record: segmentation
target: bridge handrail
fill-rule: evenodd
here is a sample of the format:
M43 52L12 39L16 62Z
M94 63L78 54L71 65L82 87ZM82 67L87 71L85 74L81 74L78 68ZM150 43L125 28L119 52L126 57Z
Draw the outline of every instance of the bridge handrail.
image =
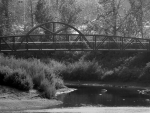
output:
M135 39L146 40L150 41L150 39L146 38L142 38L130 37L116 36L107 35L103 35L95 34L97 35L88 34L83 35L86 37L87 36L91 36L95 37L93 36L98 37L98 36L101 37L113 37L117 38L130 39ZM0 38L4 38L17 37L22 37L35 36L54 36L52 34L48 35L42 34L35 34L37 35L31 34L33 35L29 34L31 35L10 35L4 36L0 36ZM72 36L77 35L81 35L79 34L55 34L55 36L59 36L63 35L61 36L65 35Z

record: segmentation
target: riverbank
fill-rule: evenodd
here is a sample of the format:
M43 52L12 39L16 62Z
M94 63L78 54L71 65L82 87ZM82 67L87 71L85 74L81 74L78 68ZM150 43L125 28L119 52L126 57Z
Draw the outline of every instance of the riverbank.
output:
M8 99L0 99L0 112L3 111L17 111L31 109L29 110L34 109L45 109L49 107L61 104L63 103L61 101L53 100L55 99L50 100L46 99L28 99L30 100L26 99L22 99L20 100L14 99L16 100Z
M138 92L143 94L150 95L150 85L141 84L136 82L125 83L121 82L100 82L94 81L96 82L86 81L82 82L84 81L80 82L79 80L78 82L72 81L68 81L64 83L66 84L65 85L69 87L78 86L97 86L106 87L119 88L124 89L122 88L127 89L135 89L133 90L137 89Z
M128 82L130 83L124 82L125 83L121 82L106 82L92 81L65 81L65 86L71 86L75 85L78 86L82 85L83 86L103 86L108 87L106 86L111 87L126 88L143 89L148 90L150 90L150 85L141 84L136 82Z
M44 109L61 104L62 104L62 102L57 100L56 98L52 99L49 99L43 98L37 90L31 90L28 92L19 91L19 90L12 88L4 86L0 86L0 111L13 111L11 110L15 111L34 109ZM75 90L76 89L72 89L65 87L67 88L63 88L56 91L56 95L62 94L63 93L67 93Z
M70 113L148 113L150 112L150 108L144 107L78 107L74 108L69 108L57 109L53 109L37 110L28 110L23 112L30 112L35 113L33 112L39 113L44 112L53 113L57 112L58 113L67 113L65 112Z
M28 92L19 91L19 90L12 88L4 86L0 86L0 111L14 111L31 110L39 110L36 112L42 111L39 109L45 109L64 103L60 101L59 101L56 99L47 99L43 98L37 90L31 90ZM146 90L150 91L150 87L148 86L143 85L135 83L118 83L94 82L80 82L67 81L66 80L65 85L69 87L70 86L98 86L109 87L126 88L131 88L139 90ZM76 90L76 89L69 88L65 87L67 88L63 88L56 91L56 95L54 96L57 96L64 93L69 93ZM85 112L86 110L84 111L82 107L82 110L80 110ZM56 110L56 111L58 110L59 113L59 109ZM67 110L69 109L64 109ZM148 94L150 94L149 92Z
M57 92L58 90L63 92L71 92L64 88L67 84L66 82L64 86L63 80L68 81L79 81L75 84L82 85L94 85L92 84L99 85L104 85L109 87L130 88L135 88L143 90L149 90L150 84L150 75L149 77L150 71L150 59L149 54L143 54L141 53L137 54L125 55L125 53L122 55L118 55L118 53L113 53L101 53L96 55L91 53L87 54L75 53L68 53L74 56L71 57L67 54L61 58L57 59L57 58L53 59L49 58L41 59L32 58L24 59L20 58L18 59L14 57L10 56L11 57L6 57L0 54L0 75L1 81L0 79L2 85L10 86L24 91L28 91L32 89L35 89L42 93L42 96L38 99L45 99L43 100L37 100L39 102L35 102L38 97L33 100L36 104L41 102L41 104L34 105L36 106L45 107L46 105L51 106L52 103L57 104L57 100L51 103L48 102L51 101L44 98L49 98L51 99L58 94ZM20 105L22 104L18 102L29 103L31 102L25 100L31 100L35 98L32 98L26 99L22 98L12 99L11 97L10 101L11 103L11 99L16 101ZM6 107L8 103L4 101L5 98L9 100L6 96L2 97L2 103L6 103ZM45 100L47 104L41 105ZM94 82L80 82L83 81L89 81L89 80ZM63 58L68 55L70 60L67 58ZM11 109L10 105L7 109ZM95 81L99 81L96 84ZM19 95L14 97L20 97ZM28 107L24 108L28 110ZM58 54L61 55L63 54ZM9 93L12 94L14 93Z
M0 85L7 86L23 91L28 91L32 89L36 89L37 90L41 93L44 98L46 98L50 99L54 97L57 89L59 89L65 87L63 83L63 81L59 76L55 74L51 66L42 62L38 59L26 59L18 58L18 59L12 56L5 56L0 54Z
M112 53L113 52L101 52L96 54L90 53L79 53L77 52L60 54L60 51L56 58L52 59L55 55L51 56L52 58L43 58L39 59L33 58L24 59L20 58L16 58L12 56L8 56L0 55L0 79L0 84L13 87L21 90L25 90L27 91L33 88L43 93L43 97L48 98L53 98L55 95L55 91L59 89L64 87L64 85L63 80L68 81L97 81L107 83L121 83L125 84L136 83L141 84L150 85L150 76L149 78L150 70L150 60L148 56L150 56L150 54L140 53L131 54L129 53L120 54L116 52ZM70 60L68 62L68 56ZM61 55L60 58L58 55Z

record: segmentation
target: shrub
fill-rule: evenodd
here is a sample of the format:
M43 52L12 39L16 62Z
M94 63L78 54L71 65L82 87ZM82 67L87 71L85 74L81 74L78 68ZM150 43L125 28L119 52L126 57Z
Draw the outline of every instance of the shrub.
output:
M119 77L120 81L126 82L135 81L137 80L141 72L140 68L132 67L134 68L125 67L125 66L119 71L118 75L118 79Z
M56 77L58 78L54 79L55 87L57 89L64 88L64 86L65 88L64 83L61 77Z
M58 61L63 61L72 63L75 62L82 57L85 53L84 52L76 51L75 52L71 51L65 51L67 52L60 51L55 52L52 56L52 58Z
M103 70L102 72L101 66L97 65L99 64L94 61L85 61L82 59L81 59L77 62L68 64L65 69L66 70L61 70L63 71L59 74L65 79L70 80L87 80L85 81L90 80L97 80L101 77L99 76L102 76Z
M46 79L42 81L39 88L39 91L43 93L41 94L45 97L50 99L50 98L54 97L56 92L55 87L56 86L52 83L51 83Z
M144 69L143 70L143 71L140 75L138 79L139 79L139 82L146 83L150 83L150 62L148 63L147 63Z
M33 86L32 80L28 74L23 70L21 69L13 70L11 69L7 66L0 66L0 79L1 83L0 84L6 85L9 86L14 87L21 90L26 90L26 91L32 88Z
M58 71L56 71L56 68L61 66L55 64L51 64L52 66L49 65L41 62L40 60L36 59L32 59L27 60L23 59L17 59L13 57L5 57L1 55L0 56L0 84L8 85L8 86L17 88L18 89L27 91L28 90L32 89L34 87L35 89L42 90L40 89L44 90L42 91L45 96L45 97L50 98L53 96L54 96L55 90L64 86L63 82L59 76L57 75ZM57 63L60 64L62 63Z
M51 69L51 73L54 73L55 75L59 75L62 71L66 69L66 64L63 62L59 62L54 60L50 60L49 63L50 64L47 64L50 69Z
M101 76L102 81L108 81L106 82L111 81L117 81L118 79L117 73L113 70L109 70L105 71L105 72L102 77Z
M132 67L137 67L141 68L142 66L142 69L145 65L146 67L146 63L150 62L150 56L149 58L150 54L150 53L149 53L143 52L145 53L139 53L133 57L131 59L129 63L129 66Z
M33 88L33 85L32 80L28 74L26 73L27 72L21 69L16 69L18 70L14 70L10 75L6 75L4 79L5 84L7 84L9 86L14 87L21 90L27 91Z
M7 66L1 66L0 64L0 84L4 85L2 84L6 83L4 81L5 76L8 76L14 71Z

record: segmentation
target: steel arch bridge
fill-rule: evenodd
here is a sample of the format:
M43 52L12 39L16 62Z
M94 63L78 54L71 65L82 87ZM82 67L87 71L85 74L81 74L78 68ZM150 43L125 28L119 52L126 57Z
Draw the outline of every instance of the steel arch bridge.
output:
M1 36L0 39L0 52L18 52L39 51L136 51L149 52L150 50L150 39L145 39L129 37L114 36L98 35L86 35L82 34L79 30L72 26L64 23L58 22L47 22L34 27L29 32L24 35L8 36Z

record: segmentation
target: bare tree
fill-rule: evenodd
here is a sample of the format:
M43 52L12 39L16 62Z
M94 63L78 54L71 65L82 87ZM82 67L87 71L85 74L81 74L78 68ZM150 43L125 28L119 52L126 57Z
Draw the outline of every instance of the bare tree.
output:
M35 13L35 18L36 22L41 23L52 21L53 21L54 18L53 17L51 8L49 8L45 0L39 0L36 6Z
M148 21L149 21L147 17L150 13L150 1L148 0L129 0L130 6L131 4L131 8L132 14L131 15L135 18L136 24L137 28L136 26L137 30L136 28L137 32L137 36L140 32L142 38L144 38L144 23Z
M59 10L58 8L60 16L60 21L64 23L66 23L72 25L76 24L78 16L78 14L82 11L80 7L76 6L75 1L76 0L61 0L59 3Z
M36 6L35 13L35 19L38 24L44 23L47 22L54 21L53 9L46 4L48 3L44 0L39 0ZM52 37L50 37L46 34L50 34L51 33L47 30L44 30L44 33L47 35L46 38L43 39L43 41L53 40L50 38ZM52 30L52 26L49 24L48 24L44 26L46 27L44 28L51 30Z
M123 6L123 4L124 0L99 0L99 6L97 12L97 18L92 23L92 29L100 34L113 35L131 36L135 36L140 37L137 35L141 34L141 37L144 37L144 23L146 23L148 21L150 12L150 1L148 0L126 0L130 6L131 7L125 8Z
M9 24L10 26L9 19L9 4L10 0L0 0L0 35L1 37L4 33L4 29L5 30L9 29Z
M99 0L99 4L100 6L98 10L98 14L96 20L96 21L100 21L101 25L101 28L99 29L99 33L102 33L107 35L110 34L115 36L118 35L118 31L120 27L121 24L119 23L123 21L120 15L120 12L119 11L121 7L121 0Z
M35 6L34 8L35 4L34 5L33 0L28 0L27 3L27 16L28 16L30 20L27 20L30 22L30 26L33 27L34 25L34 16Z

